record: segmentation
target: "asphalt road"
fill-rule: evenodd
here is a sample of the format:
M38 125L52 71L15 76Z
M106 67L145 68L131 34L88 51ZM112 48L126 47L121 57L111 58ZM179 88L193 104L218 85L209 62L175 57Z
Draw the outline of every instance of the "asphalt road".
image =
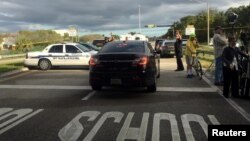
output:
M195 140L200 141L207 140L207 125L234 124L250 124L250 104L249 100L241 99L226 99L220 95L221 90L210 83L209 79L199 80L198 78L188 79L185 76L185 71L179 72L174 72L175 66L175 59L161 59L161 77L158 81L157 93L149 93L143 88L136 89L120 88L106 88L102 91L92 91L88 84L88 70L70 70L30 71L6 78L0 79L0 141L86 141L90 140L97 141L108 141L139 140L143 141L172 140Z

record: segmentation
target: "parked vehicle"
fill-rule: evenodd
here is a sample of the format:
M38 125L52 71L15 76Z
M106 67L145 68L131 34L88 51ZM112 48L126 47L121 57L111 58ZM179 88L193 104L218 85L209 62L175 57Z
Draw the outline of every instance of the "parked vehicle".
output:
M41 52L30 52L26 54L26 58L24 61L24 65L31 69L32 68L37 67L41 69L42 70L47 70L55 66L77 66L79 67L84 66L88 66L91 55L93 55L97 53L97 51L92 51L78 43L62 43L58 44L53 44L48 46Z
M99 51L101 49L96 46L88 43L80 42L78 43L84 46L90 50Z
M105 44L105 40L93 40L92 44L98 47L103 47Z
M107 44L95 55L91 57L90 62L90 72L89 81L91 86L93 90L100 90L104 86L109 86L118 85L122 86L143 87L147 87L148 91L152 92L156 91L156 79L160 77L160 63L159 56L152 47L149 42L143 41L115 41Z
M155 48L156 51L160 52L160 56L163 57L174 57L175 53L174 48L175 40L159 40Z

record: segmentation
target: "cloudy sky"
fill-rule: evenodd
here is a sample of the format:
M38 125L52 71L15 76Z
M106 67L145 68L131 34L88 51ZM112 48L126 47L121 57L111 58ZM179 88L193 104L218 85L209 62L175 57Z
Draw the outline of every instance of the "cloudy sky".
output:
M21 30L51 29L66 29L71 25L77 25L81 33L101 33L105 31L121 34L123 32L127 33L129 31L139 32L138 15L138 6L140 4L142 32L158 32L167 30L162 28L154 29L144 29L143 26L149 24L171 24L175 21L184 16L197 14L203 10L206 10L206 2L208 2L211 7L220 10L224 10L230 7L237 7L241 5L249 5L249 0L0 0L0 33L7 32L15 32Z

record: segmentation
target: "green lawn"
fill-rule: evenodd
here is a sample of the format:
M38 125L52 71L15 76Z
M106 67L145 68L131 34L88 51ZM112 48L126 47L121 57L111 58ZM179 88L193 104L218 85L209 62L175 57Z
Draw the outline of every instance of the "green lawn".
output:
M37 51L41 51L47 46L36 46L34 47L33 47L27 50L0 50L0 55L7 55L22 54L28 52L26 51L30 52Z
M14 70L17 70L23 68L23 62L20 62L16 63L6 64L0 65L0 74L3 73Z

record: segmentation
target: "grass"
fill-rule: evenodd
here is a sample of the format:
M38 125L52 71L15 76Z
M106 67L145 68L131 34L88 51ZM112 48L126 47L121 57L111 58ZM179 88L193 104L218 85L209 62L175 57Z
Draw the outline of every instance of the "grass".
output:
M17 62L19 63L12 63L8 64L0 65L0 74L3 73L15 70L19 70L20 69L24 67L22 66L24 66L22 62Z
M24 50L1 50L0 53L0 55L7 55L22 54L27 52ZM33 47L26 51L30 52L33 51L31 52L36 51L41 51L47 46L37 46Z

